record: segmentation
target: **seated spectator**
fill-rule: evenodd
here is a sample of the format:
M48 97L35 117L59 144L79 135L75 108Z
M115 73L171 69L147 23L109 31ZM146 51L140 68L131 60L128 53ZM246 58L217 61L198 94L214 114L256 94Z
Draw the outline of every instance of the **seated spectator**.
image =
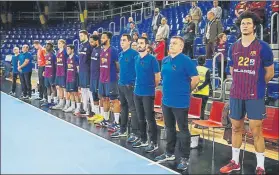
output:
M95 31L91 34L94 36L95 34L95 36L99 36L99 35L98 31Z
M161 71L162 61L165 56L165 50L166 46L165 45L165 41L162 36L158 35L157 35L155 40L156 42L154 46L154 49L155 55L159 64L159 65Z
M248 11L249 9L252 13L253 12L262 20L262 24L265 24L265 13L266 1L254 1L250 3L248 7Z
M135 42L132 42L131 47L132 49L137 51L137 42L133 41Z
M138 42L137 41L139 37L139 35L136 31L134 34L133 32L132 39L133 37L132 41Z
M148 34L146 33L142 33L142 37L147 38L149 42L150 45L151 43L151 42L148 37Z
M147 50L148 53L152 55L156 54L154 52L154 51L153 47L150 45L148 45Z
M189 56L192 60L193 58L193 44L195 36L195 24L192 20L192 17L189 15L187 15L184 19L184 26L181 32L182 32L183 37L185 44L184 43L184 48L183 52L184 54Z
M225 69L227 65L227 53L229 48L228 47L227 41L227 37L225 33L220 33L218 36L216 46L216 52L219 53L219 52L223 54L224 58L224 65L223 80L221 81L224 81L225 80L227 75L226 74ZM218 56L216 60L217 67L218 71L218 75L221 79L221 56Z
M131 22L130 25L130 34L131 38L134 34L134 33L138 33L138 29L136 27L134 22Z
M235 10L235 14L237 18L245 11L249 8L248 7L249 3L247 1L243 0L242 0L236 5Z
M218 7L218 0L214 0L213 3L213 9L212 7L211 11L214 11L216 15L216 19L221 19L222 17L222 9L219 5Z

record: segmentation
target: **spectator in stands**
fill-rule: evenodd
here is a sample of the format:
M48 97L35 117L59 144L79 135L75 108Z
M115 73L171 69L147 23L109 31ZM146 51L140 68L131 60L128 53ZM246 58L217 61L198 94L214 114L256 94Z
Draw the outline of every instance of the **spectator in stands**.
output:
M183 52L184 54L189 56L192 60L193 58L193 44L195 36L195 27L196 27L194 22L192 21L192 17L190 15L186 15L186 17L184 19L184 26L181 32L182 32L184 41L185 42Z
M248 7L249 3L245 0L241 0L236 6L235 9L235 13L236 17L239 17L242 13L248 9Z
M198 72L200 81L199 82L198 86L192 91L193 96L199 98L203 99L202 100L201 114L200 119L204 121L205 107L207 103L210 91L210 86L209 86L211 82L210 77L210 70L206 67L204 66L206 59L204 56L199 56L197 60L198 64L197 68L196 66Z
M274 13L278 12L279 10L279 1L275 0L277 1L273 1L271 5L272 11Z
M202 18L202 12L201 10L197 5L195 1L192 2L192 7L189 12L189 15L192 16L192 20L195 24L196 27L195 30L196 35L198 32L198 25Z
M265 24L265 15L266 1L254 1L250 3L248 7L248 10L255 13L261 20L262 21L261 24Z
M212 7L211 11L214 11L216 15L216 19L221 19L222 17L222 9L219 5L218 7L218 0L214 0L213 3L213 9Z
M12 88L11 92L8 94L15 96L16 85L16 81L19 75L18 67L18 63L19 55L20 54L19 49L18 47L14 47L13 51L14 53L14 55L12 57L12 62L11 62L13 67L12 71L13 75Z
M130 36L133 37L134 33L138 33L138 29L135 27L135 23L133 22L131 22L130 25Z
M93 35L98 36L99 36L99 35L98 31L94 31L92 35L95 36Z
M228 164L220 169L221 174L227 174L233 171L239 171L243 165L241 167L239 159L240 149L242 143L242 138L244 122L244 118L246 114L249 119L249 126L253 136L257 164L255 174L266 174L264 165L265 155L265 143L262 131L262 122L266 115L265 98L266 84L274 77L274 57L270 46L262 40L256 39L255 32L256 27L260 22L259 17L248 10L247 12L242 13L236 22L236 25L240 28L241 34L241 38L233 44L228 52L228 58L232 79L232 83L230 91L230 117L232 124L233 131L232 134L232 158Z
M154 50L152 46L148 44L147 48L147 52L152 55L156 55L155 54Z
M136 33L133 33L132 38L134 39L132 41L138 42L137 41L139 37L139 33L138 32L134 32Z
M38 40L35 40L33 43L34 48L37 50L37 54L38 70L39 88L38 87L39 94L39 98L36 99L39 100L43 100L41 101L46 102L47 98L47 90L45 86L43 73L45 69L46 59L45 61L45 56L46 52L45 48L43 48Z
M131 30L130 24L135 22L133 20L133 19L134 18L130 17L129 16L128 21L126 28L127 33L130 33L130 28Z
M141 36L148 39L149 43L150 45L151 43L151 42L148 37L148 34L146 33L142 33L142 35Z
M165 56L165 50L166 46L165 41L161 35L157 35L155 40L156 42L154 48L155 55L159 64L159 67L161 71L162 61Z
M154 16L152 22L152 27L151 25L152 29L153 35L155 38L159 27L161 23L161 19L163 18L162 14L159 13L159 8L155 8L154 12Z
M182 37L178 36L175 36L171 38L169 47L170 51L170 55L164 58L162 64L162 72L161 70L162 79L163 93L162 106L164 121L167 133L167 145L165 153L155 158L156 161L162 162L167 161L171 161L175 160L175 154L176 142L178 139L178 149L180 150L181 156L180 162L176 168L183 171L187 170L190 162L189 155L190 157L190 146L191 138L190 133L188 127L188 113L190 100L190 96L191 90L195 89L199 82L198 71L197 73L196 67L189 57L184 55L182 52L184 47L184 41ZM176 123L178 127L178 132L176 129Z
M137 42L133 41L131 45L131 48L137 51Z
M22 53L19 55L18 60L19 58L18 66L18 70L20 73L20 79L23 96L22 94L21 98L23 99L27 99L29 98L31 100L32 85L31 84L32 66L32 62L33 58L30 52L28 52L29 50L29 46L25 44L25 45L22 46Z
M215 14L213 11L209 11L207 14L208 23L207 24L205 30L205 34L203 38L204 45L205 43L206 45L206 58L208 59L212 59L214 53L216 40L217 36L222 32L222 24L219 20L215 18Z
M217 38L216 48L216 52L218 52L219 54L219 52L223 54L224 58L224 65L223 80L222 80L223 82L226 78L226 73L225 69L227 65L227 53L228 49L227 40L227 35L224 33L220 33ZM221 79L221 56L218 56L217 59L217 63L218 75Z
M168 41L170 31L169 26L167 23L167 20L164 16L161 21L161 24L157 32L156 37L159 36L163 36L161 37L165 40L166 46L165 51L165 55L167 55L167 49L168 51L167 46L167 39Z

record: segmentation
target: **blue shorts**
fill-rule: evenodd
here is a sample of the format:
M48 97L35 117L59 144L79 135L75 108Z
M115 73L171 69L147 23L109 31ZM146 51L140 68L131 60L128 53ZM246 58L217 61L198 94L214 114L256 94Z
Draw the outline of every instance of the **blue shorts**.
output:
M103 83L99 82L99 96L102 97L108 97L111 99L109 100L114 100L118 98L118 84L117 82Z
M55 83L56 85L60 87L65 88L66 82L66 76L56 76Z
M46 78L44 79L45 87L48 88L55 85L55 77L48 77L50 78Z
M243 100L238 99L230 98L230 115L229 113L230 118L237 120L240 120L244 118L247 113L247 117L252 120L261 120L265 118L266 118L266 114L265 101L264 99Z
M73 81L75 82L67 82L66 85L66 92L78 92L78 85L77 81Z
M89 88L90 86L90 73L88 72L79 72L79 87L84 88Z

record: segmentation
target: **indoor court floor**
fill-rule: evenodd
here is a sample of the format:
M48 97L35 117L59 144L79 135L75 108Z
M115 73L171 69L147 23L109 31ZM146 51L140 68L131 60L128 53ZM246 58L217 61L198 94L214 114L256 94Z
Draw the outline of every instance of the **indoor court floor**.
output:
M66 114L60 111L55 111L44 108L39 108L39 102L34 100L24 102L14 97L7 95L10 90L11 82L1 79L1 86L1 174L104 174L176 174L180 173L185 174L219 174L219 168L231 158L231 147L219 143L215 143L215 152L212 151L212 141L204 140L200 139L200 146L196 149L192 149L190 157L191 161L188 172L176 172L175 169L177 162L176 161L159 164L153 161L156 156L163 153L165 146L165 140L159 140L159 149L154 153L149 154L144 153L142 149L135 149L123 139L111 139L106 129L102 128L97 128L92 124L88 122L86 118L78 118L71 114ZM233 174L254 174L256 163L255 153L246 152L242 170ZM266 158L265 164L267 174L277 174L278 170L278 160ZM20 95L20 88L17 88L17 96Z

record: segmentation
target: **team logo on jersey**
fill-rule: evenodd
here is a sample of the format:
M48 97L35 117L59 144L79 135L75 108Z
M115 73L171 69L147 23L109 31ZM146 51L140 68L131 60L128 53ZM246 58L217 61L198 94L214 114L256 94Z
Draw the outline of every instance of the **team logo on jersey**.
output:
M256 56L256 51L251 51L250 55L252 56Z
M84 48L84 51L87 51L87 48Z
M102 60L102 64L106 63L107 61L107 59L105 58L100 59Z
M97 58L98 54L98 53L96 53L95 55Z
M255 65L255 59L250 59L250 65L253 66Z

